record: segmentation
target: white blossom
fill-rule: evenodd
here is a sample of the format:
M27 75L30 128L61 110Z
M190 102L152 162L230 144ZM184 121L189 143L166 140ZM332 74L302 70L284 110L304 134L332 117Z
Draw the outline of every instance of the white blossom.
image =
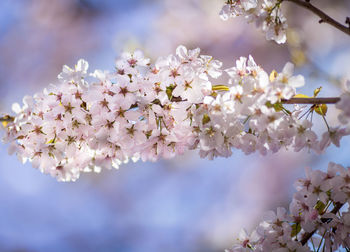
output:
M265 32L267 40L273 40L280 44L285 43L287 38L286 35L287 24L286 19L283 15L280 7L282 1L274 0L227 0L222 8L220 12L220 16L223 20L227 20L238 16L243 16L250 22L255 22L257 26Z
M315 247L314 251L341 251L337 249L349 248L350 234L350 213L349 207L350 195L348 190L350 183L350 169L334 163L330 163L327 172L316 170L306 169L306 179L300 179L295 183L297 191L294 195L288 211L283 208L278 208L276 213L272 211L267 212L264 216L262 222L254 229L250 235L245 231L241 231L237 240L230 251L263 251L311 251L311 248ZM344 192L344 201L339 202L335 196L341 192Z
M182 154L190 149L198 149L200 156L212 159L218 156L229 157L234 149L238 149L247 154L258 152L264 155L277 152L282 148L289 148L299 151L306 148L318 152L325 149L331 143L339 145L340 138L347 134L348 130L339 127L324 133L321 142L312 128L312 124L307 118L302 121L298 118L301 112L300 108L290 111L283 107L282 101L296 95L296 89L304 84L303 76L293 76L294 68L291 63L287 63L281 73L273 72L272 78L259 66L255 62L252 56L248 58L240 57L235 66L225 70L229 79L228 85L217 85L215 79L221 75L221 62L209 56L202 56L199 49L189 50L183 46L178 46L176 54L157 59L153 65L139 50L133 53L123 53L116 63L116 70L113 72L98 70L88 73L88 63L81 59L73 70L65 65L59 77L60 83L57 87L53 85L32 97L25 96L23 105L14 104L13 109L16 114L13 121L8 124L4 140L10 143L10 152L15 152L24 163L27 159L41 171L52 175L61 181L76 180L82 172L99 171L104 168L116 167L130 160L156 161L160 158L170 158ZM86 79L88 75L95 79L89 84ZM337 198L344 198L344 195L338 193Z

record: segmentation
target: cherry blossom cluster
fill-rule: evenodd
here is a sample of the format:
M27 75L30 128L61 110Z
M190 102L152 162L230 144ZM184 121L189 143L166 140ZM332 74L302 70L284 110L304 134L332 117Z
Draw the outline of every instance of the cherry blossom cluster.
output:
M350 120L350 81L347 81L345 85L345 89L341 96L340 97L340 101L336 104L336 108L337 108L342 111L341 112L338 117L338 118L341 123L346 125L349 124Z
M350 212L349 208L350 198L350 167L346 168L340 165L330 162L327 172L316 170L306 169L306 178L297 180L295 184L297 191L294 195L291 203L289 207L289 212L284 208L278 208L276 212L271 211L265 214L263 220L253 232L249 234L242 228L238 238L238 243L226 252L251 251L335 251L341 247L349 251L350 247Z
M80 173L93 171L98 172L103 168L117 167L130 160L155 161L161 158L171 158L192 149L199 149L200 156L212 159L218 156L229 157L234 149L239 149L248 154L258 151L263 155L269 152L273 153L286 148L299 151L305 148L319 153L332 143L338 146L341 137L349 133L345 128L328 128L320 139L311 128L313 122L302 116L305 108L296 106L288 109L281 102L296 95L296 88L304 86L304 79L301 75L293 76L294 66L288 62L280 73L273 71L270 75L254 62L253 57L246 58L242 57L236 61L236 66L222 70L222 63L210 56L200 55L200 49L188 50L183 46L178 46L176 54L157 59L153 65L139 50L133 53L123 53L116 63L115 71L111 72L97 70L88 74L88 63L81 59L73 70L65 65L62 72L58 77L59 85L53 85L32 97L26 96L23 100L23 105L13 104L13 110L17 113L13 121L7 125L4 140L10 144L10 153L16 152L17 156L24 162L28 160L42 172L50 174L61 181L73 181L79 178ZM219 78L224 71L228 80L225 85L218 85Z
M286 19L283 15L281 11L280 6L283 0L227 0L225 4L220 12L220 17L224 20L235 17L239 16L243 16L250 22L255 22L257 27L261 29L265 32L267 40L273 40L280 44L286 42L286 32L287 26Z

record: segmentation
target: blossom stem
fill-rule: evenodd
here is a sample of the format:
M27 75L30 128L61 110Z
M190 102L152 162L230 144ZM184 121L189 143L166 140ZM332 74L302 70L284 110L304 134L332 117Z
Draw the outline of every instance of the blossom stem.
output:
M250 119L251 115L247 116L248 117L244 120L243 124L244 124Z
M312 237L311 239L312 247L313 247L313 251L317 251L316 250Z
M310 1L298 0L283 0L286 1L292 2L300 6L309 10L319 17L321 18L319 22L320 23L327 23L332 26L350 36L350 26L347 26L340 23L310 3Z
M330 128L326 119L324 115L322 115L322 117L327 127L328 132L331 133L330 130Z

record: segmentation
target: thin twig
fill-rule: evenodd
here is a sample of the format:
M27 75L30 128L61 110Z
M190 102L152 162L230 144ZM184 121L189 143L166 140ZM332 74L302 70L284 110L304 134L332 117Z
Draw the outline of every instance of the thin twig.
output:
M321 18L319 22L320 23L327 23L331 25L337 29L341 31L350 36L350 26L347 26L340 23L332 18L321 10L316 7L309 2L311 1L299 0L283 0L286 1L292 2L300 6L309 10Z

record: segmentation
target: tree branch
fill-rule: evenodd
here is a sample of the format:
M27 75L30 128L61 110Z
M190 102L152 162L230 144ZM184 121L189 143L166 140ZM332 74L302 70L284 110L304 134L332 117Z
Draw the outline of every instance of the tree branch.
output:
M340 98L338 97L328 97L326 98L293 98L286 100L287 99L282 99L282 103L285 104L334 104L340 101Z
M337 29L341 31L350 36L350 26L346 26L338 22L325 13L321 10L316 7L309 2L311 1L304 0L306 1L300 0L283 0L286 1L292 2L300 6L309 10L321 18L319 22L320 23L327 23L331 25Z
M318 104L334 104L341 100L340 99L339 97L316 98L310 98L292 98L287 100L283 98L281 102L284 104ZM14 121L14 117L8 116L10 115L6 115L2 117L0 117L0 122L12 122ZM171 101L174 102L180 102L185 101L187 100L183 100L179 97L172 97ZM132 105L132 108L138 107L136 105Z

